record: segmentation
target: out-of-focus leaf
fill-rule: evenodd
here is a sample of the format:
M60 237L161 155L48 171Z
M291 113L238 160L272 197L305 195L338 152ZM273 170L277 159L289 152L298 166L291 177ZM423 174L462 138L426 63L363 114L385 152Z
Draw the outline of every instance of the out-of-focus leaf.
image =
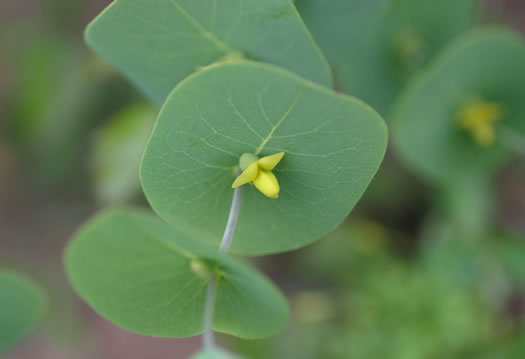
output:
M371 1L353 0L297 0L295 4L309 29L329 61L336 69L336 75L340 66L347 66L354 56L359 56L358 49L364 46L363 42L367 41L367 36L377 24L383 14L388 8L389 0L375 0Z
M520 35L502 28L489 28L474 31L457 40L440 55L433 64L408 86L397 105L393 116L392 129L392 137L398 154L405 164L428 180L441 186L453 186L455 182L468 180L469 177L490 175L508 159L511 153L506 147L505 140L500 130L502 126L518 133L525 133L525 103L522 98L525 92L525 42ZM503 118L495 123L496 142L489 147L483 147L476 143L468 132L462 129L458 122L457 114L461 107L472 98L476 98L501 105L503 109Z
M154 122L157 111L149 105L140 104L125 108L108 121L97 133L94 144L93 158L95 178L95 189L97 197L101 203L111 204L124 202L140 192L139 170L141 159Z
M34 327L43 314L45 306L45 297L41 289L34 283L30 280L10 271L0 270L0 355L4 354L8 350L17 343L23 339Z
M341 89L369 103L383 115L387 115L391 105L406 82L450 41L471 27L476 21L478 0L369 0L298 0L298 6L313 34L327 54L330 62L335 66L336 82Z

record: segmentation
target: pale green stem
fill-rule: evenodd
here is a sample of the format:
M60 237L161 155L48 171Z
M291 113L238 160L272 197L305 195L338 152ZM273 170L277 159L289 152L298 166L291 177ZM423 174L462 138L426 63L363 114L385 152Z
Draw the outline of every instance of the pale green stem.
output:
M215 345L214 335L212 327L213 321L215 302L216 286L216 282L215 278L212 278L209 283L205 304L203 334L203 345L205 349L212 349ZM242 186L235 188L228 220L219 248L220 251L227 252L230 248L238 221L240 212L240 208L242 196Z
M212 328L212 324L214 313L215 296L216 282L214 278L212 278L209 283L207 293L204 312L204 316L203 337L202 336L203 344L204 349L210 349L214 347L215 343L214 336Z
M227 252L231 245L236 227L238 222L240 212L240 208L242 196L242 186L235 188L231 207L227 223L219 249L223 252Z
M501 126L499 129L501 137L501 143L510 150L522 156L525 156L525 136L524 136L509 128Z

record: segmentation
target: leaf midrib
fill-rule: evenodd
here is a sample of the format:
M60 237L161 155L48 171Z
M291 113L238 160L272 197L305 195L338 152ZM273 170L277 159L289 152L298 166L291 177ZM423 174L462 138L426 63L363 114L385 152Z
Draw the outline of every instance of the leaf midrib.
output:
M184 8L181 4L179 4L177 0L170 0L173 6L200 32L200 34L216 47L219 50L227 54L234 51L228 44L221 40L211 32L207 29L194 17L189 13Z
M186 258L190 260L197 259L198 256L182 248L168 238L167 238L160 234L146 229L139 226L138 231L142 232L146 238L151 238L152 242L168 250L168 253L172 253Z
M284 122L289 116L292 111L294 110L301 99L304 95L304 92L300 91L291 103L285 112L281 117L277 123L273 126L268 135L264 138L262 142L258 147L255 152L256 155L259 155L266 145L272 138L275 132Z

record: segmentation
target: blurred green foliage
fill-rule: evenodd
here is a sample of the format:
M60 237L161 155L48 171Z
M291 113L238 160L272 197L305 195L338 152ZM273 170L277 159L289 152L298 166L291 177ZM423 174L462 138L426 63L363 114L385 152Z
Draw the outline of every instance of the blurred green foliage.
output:
M478 0L444 0L437 2L433 0L383 0L361 1L321 0L297 0L297 6L309 28L332 64L338 77L336 82L342 90L362 99L374 107L384 116L388 115L391 105L406 82L426 64L451 40L474 25L477 20Z
M391 124L394 147L399 157L409 168L437 186L455 186L457 182L476 178L488 178L517 152L510 147L504 131L511 131L517 136L525 137L525 105L523 101L525 70L525 41L521 35L500 27L486 27L465 34L451 44L402 92L394 110ZM464 120L471 122L470 129L461 125Z
M21 275L17 273L1 269L0 275L0 355L3 355L20 341L34 328L45 312L46 302L45 294L37 284Z
M110 118L108 122L97 131L93 145L93 158L94 188L97 199L103 205L119 204L138 196L141 189L138 176L140 166L140 162L154 123L157 111L151 105L139 103L126 107Z
M447 186L438 186L420 173L407 171L404 160L391 152L357 209L357 214L326 239L298 252L261 260L260 264L288 294L293 310L293 323L285 332L275 338L259 341L231 341L232 347L249 358L420 359L513 359L525 357L525 241L523 187L525 176L522 169L512 164L494 174L467 176ZM142 204L135 191L138 178L137 155L150 129L154 109L144 107L144 99L110 67L84 49L80 33L89 16L83 14L91 2L44 1L24 22L2 21L1 39L3 44L0 74L6 74L1 102L3 115L0 138L21 171L12 174L16 181L35 188L55 187L54 205L70 209L58 198L71 191L85 193L81 198L91 208L125 202ZM367 0L295 0L306 23L331 63L338 88L362 98L387 116L401 93L454 41L484 20L475 1ZM503 66L487 68L487 78L501 79L502 71L511 79L515 69ZM513 102L519 104L525 96L517 85L513 91ZM13 193L15 188L0 181L2 194ZM0 258L9 258L12 249L4 245ZM428 108L424 107L414 120L425 118ZM99 5L89 13L94 16L103 6ZM13 203L5 201L2 206L10 209ZM9 243L19 241L15 234ZM80 315L76 320L84 326Z
M525 243L515 236L499 233L485 234L483 238L469 238L458 236L452 226L436 219L425 225L424 234L415 256L401 257L391 250L397 239L378 223L358 219L349 222L328 238L305 250L293 271L292 278L311 278L311 284L297 290L291 297L294 310L294 326L278 338L261 342L237 343L237 349L254 358L378 358L518 358L524 352L519 343L525 340L523 314L507 313L507 301L523 289L523 259L525 255Z
M116 111L126 104L140 99L134 89L128 84L109 66L94 56L88 55L85 49L62 33L50 30L39 33L33 25L27 28L13 27L5 36L5 42L8 55L7 60L13 72L14 84L3 102L7 113L7 121L2 126L8 141L14 145L21 161L26 163L29 173L39 178L34 182L53 187L77 175L79 171L85 171L86 167L85 154L90 144L90 133Z

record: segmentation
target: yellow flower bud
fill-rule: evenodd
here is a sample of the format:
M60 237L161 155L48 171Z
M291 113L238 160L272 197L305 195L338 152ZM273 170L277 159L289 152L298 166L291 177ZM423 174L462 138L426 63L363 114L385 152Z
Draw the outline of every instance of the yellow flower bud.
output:
M243 154L241 157L241 169L244 169L242 173L238 176L232 185L232 189L248 183L253 183L257 189L263 193L267 197L275 199L279 197L280 187L276 176L271 172L284 156L284 151L273 155L260 158L252 154Z

